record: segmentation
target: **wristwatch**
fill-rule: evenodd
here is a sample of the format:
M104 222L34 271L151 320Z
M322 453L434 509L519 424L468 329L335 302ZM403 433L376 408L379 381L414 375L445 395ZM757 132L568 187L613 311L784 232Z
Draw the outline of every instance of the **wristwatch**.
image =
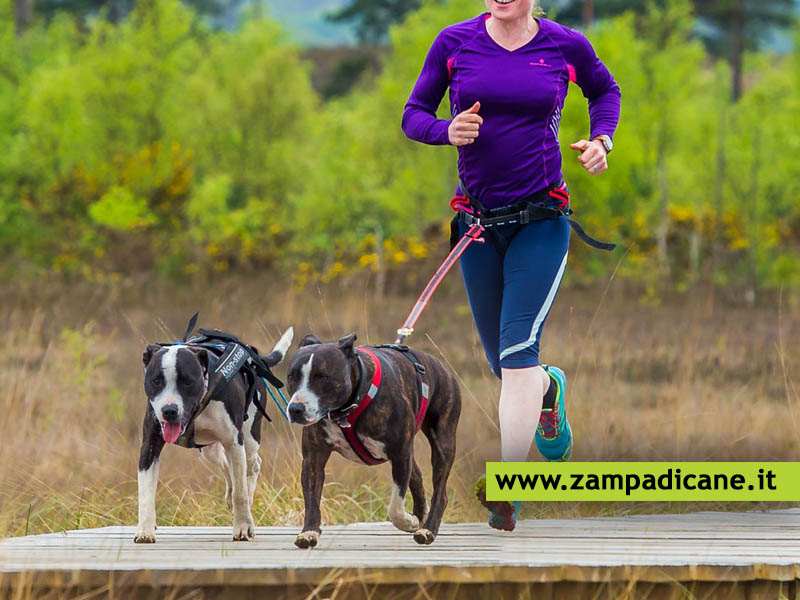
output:
M607 154L611 152L613 148L613 142L610 136L602 134L604 135L599 135L595 137L592 141L596 140L600 140L603 145L605 149Z

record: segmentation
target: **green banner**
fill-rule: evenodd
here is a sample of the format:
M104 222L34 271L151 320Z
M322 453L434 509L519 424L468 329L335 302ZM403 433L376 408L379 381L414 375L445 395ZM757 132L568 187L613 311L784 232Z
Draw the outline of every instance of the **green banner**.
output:
M486 462L487 500L562 501L800 501L800 462L534 462Z

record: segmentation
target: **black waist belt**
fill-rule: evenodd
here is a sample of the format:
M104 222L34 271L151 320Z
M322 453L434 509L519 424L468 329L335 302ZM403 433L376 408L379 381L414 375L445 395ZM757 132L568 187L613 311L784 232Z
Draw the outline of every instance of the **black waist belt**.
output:
M574 213L569 207L557 208L542 206L550 197L549 190L542 190L513 205L496 209L484 209L479 201L473 196L469 192L462 182L461 186L474 211L474 215L464 210L459 210L455 218L469 226L478 224L486 229L493 242L501 253L505 252L507 243L503 237L491 228L502 225L515 224L523 225L535 221L565 217L568 223L582 241L595 248L610 251L615 248L617 244L600 241L588 235L579 223L569 216Z

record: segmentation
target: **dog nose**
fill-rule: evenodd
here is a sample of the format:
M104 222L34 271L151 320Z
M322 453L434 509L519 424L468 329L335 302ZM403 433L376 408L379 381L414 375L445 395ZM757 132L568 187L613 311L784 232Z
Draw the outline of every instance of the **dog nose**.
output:
M304 405L297 403L290 403L288 409L291 422L298 422L304 419L305 412Z
M173 422L177 421L179 413L177 404L167 404L162 409L162 414L164 418L167 422Z

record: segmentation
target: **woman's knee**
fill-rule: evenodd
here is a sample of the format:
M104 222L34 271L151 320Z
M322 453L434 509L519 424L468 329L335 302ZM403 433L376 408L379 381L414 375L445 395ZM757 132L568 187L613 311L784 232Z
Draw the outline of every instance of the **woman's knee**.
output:
M531 367L513 368L501 367L501 373L504 383L523 383L531 381L538 381L541 379L540 372L543 369L540 365L530 366Z

